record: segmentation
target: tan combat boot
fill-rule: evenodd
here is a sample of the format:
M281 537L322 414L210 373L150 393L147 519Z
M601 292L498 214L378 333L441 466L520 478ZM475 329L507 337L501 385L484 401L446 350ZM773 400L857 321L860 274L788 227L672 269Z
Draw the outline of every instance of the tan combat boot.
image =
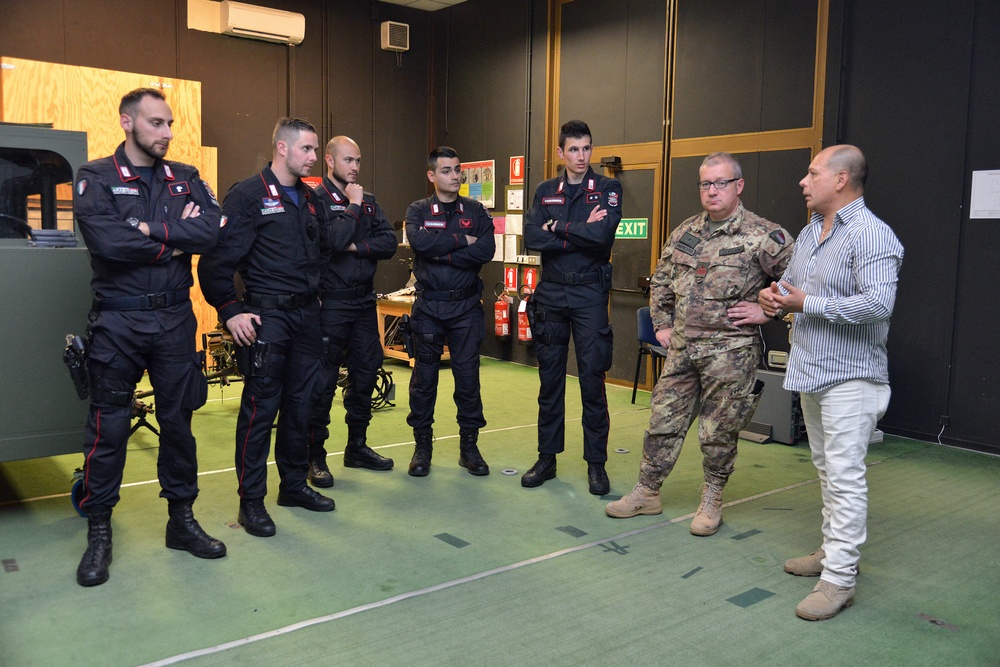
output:
M825 551L821 548L811 554L806 556L786 560L784 566L784 570L789 573L797 576L812 577L821 576L823 569L822 561L825 556Z
M693 535L704 536L709 536L716 533L722 521L722 503L721 499L723 487L706 482L703 486L702 501L690 526L690 531Z
M811 593L797 605L795 612L798 617L813 621L830 619L836 615L842 610L852 605L854 601L855 587L840 587L831 582L820 580Z
M605 509L607 516L615 518L630 518L639 515L656 515L662 513L662 502L659 492L648 488L640 483L627 495L618 500L607 504Z

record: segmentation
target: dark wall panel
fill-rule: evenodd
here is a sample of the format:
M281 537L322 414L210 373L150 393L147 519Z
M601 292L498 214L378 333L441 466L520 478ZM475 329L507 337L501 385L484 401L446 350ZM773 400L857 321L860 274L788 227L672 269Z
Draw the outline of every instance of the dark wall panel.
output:
M906 249L889 336L889 366L893 395L883 427L926 437L938 434L940 417L946 413L954 304L962 212L974 3L969 1L944 5L930 0L915 0L904 13L890 4L853 1L846 3L843 70L845 95L841 119L842 141L860 146L869 161L869 176L865 192L867 204L892 227Z
M724 0L708 3L697 0L681 0L677 6L677 29L674 68L673 138L709 136L756 131L760 128L761 106L760 92L763 63L762 1Z
M798 0L725 0L710 3L682 0L678 5L673 138L711 136L811 126L814 72L817 3Z
M813 99L811 94L815 77L815 55L816 31L808 29L817 23L818 3L799 0L764 0L764 14L763 63L761 97L762 101L760 130L765 131L792 128L811 127Z
M1000 453L1000 393L996 389L1000 372L1000 348L997 344L998 319L994 305L1000 292L1000 275L997 271L996 251L1000 246L1000 219L969 219L972 172L976 170L995 170L1000 168L1000 127L997 123L997 110L1000 106L1000 42L997 38L997 28L1000 24L1000 4L987 0L978 0L975 5L974 45L972 63L964 205L960 231L953 350L953 361L948 409L949 424L944 437L963 443L985 443L995 453Z
M577 0L562 5L562 24L560 61L559 122L575 118L585 120L590 127L596 144L614 144L625 143L626 82L621 73L627 70L627 50L620 47L627 35L627 20L628 0Z
M4 56L59 63L65 62L66 44L63 38L65 5L64 0L6 0L3 5L3 19L0 24L0 52Z
M618 48L626 48L625 79L625 114L620 120L624 127L624 143L635 143L662 141L665 96L663 88L665 62L666 4L663 0L629 0L627 31L624 39L619 38Z
M577 0L562 6L562 34L560 68L560 122L573 118L583 119L590 125L596 145L661 141L663 124L663 93L666 4L655 0Z

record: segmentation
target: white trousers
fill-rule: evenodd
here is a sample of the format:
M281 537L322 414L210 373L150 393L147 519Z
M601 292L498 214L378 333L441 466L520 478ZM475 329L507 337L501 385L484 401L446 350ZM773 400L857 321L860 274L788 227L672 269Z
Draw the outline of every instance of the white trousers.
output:
M823 503L822 518L823 549L825 553L821 578L839 586L854 587L860 555L859 547L866 541L867 491L865 458L869 441L878 421L885 413L891 393L888 385L864 380L851 380L815 393L802 393L800 399L813 462L818 472Z

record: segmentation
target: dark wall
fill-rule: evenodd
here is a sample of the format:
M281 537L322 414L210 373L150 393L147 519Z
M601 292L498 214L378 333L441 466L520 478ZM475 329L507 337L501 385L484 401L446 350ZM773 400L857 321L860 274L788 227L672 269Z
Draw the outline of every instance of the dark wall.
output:
M993 254L1000 238L996 220L970 220L968 209L972 170L1000 167L1000 130L995 123L1000 60L996 37L997 3L969 0L942 5L929 0L916 0L903 13L888 3L852 1L844 2L842 92L838 140L860 146L870 162L865 201L895 230L906 250L889 338L890 368L893 397L883 425L888 431L934 438L946 422L942 440L1000 452L997 381L1000 365L995 332L997 318L990 307L1000 286Z
M427 13L365 0L268 0L270 5L306 15L306 42L295 48L187 30L185 0L138 4L121 0L5 0L0 25L0 52L8 56L202 81L204 144L219 147L219 190L257 170L270 156L269 141L275 118L289 112L315 121L324 140L340 132L355 136L363 150L363 184L377 193L391 220L401 221L408 203L428 193L423 158L432 143L453 143L466 159L495 158L504 177L508 155L528 155L528 196L542 177L547 9L546 0L471 0L451 10ZM870 160L866 197L871 207L893 227L907 249L889 341L893 399L882 426L892 432L934 438L946 420L942 441L998 452L1000 352L991 305L1000 291L994 249L1000 246L999 221L969 219L972 171L999 168L1000 132L995 111L1000 103L1000 8L993 0L914 1L901 11L897 3L831 0L825 139L858 144ZM680 28L705 35L726 20L748 37L715 45L691 40L677 56L691 63L718 48L731 67L690 67L676 82L685 91L676 121L689 136L715 132L720 123L753 131L784 125L801 117L813 76L804 59L796 58L809 31L789 31L787 21L809 22L815 3L779 0L750 3L720 0L704 20L685 12L704 3L680 2ZM568 26L594 31L594 6L606 9L591 46L628 73L619 81L593 80L592 90L605 92L593 103L600 142L649 140L650 111L662 104L664 92L654 67L663 57L628 45L629 35L648 35L656 21L643 20L662 4L647 0L575 1ZM801 156L774 154L748 166L761 175L749 194L758 212L796 229L788 201L799 199L794 185L767 183L768 173L793 173ZM411 50L399 58L378 48L378 22L389 19L410 23ZM377 281L380 292L399 288L405 279L408 253L401 249L399 258L385 265ZM530 350L488 338L483 353L532 363ZM491 263L483 272L488 287L500 279L500 265ZM566 107L586 117L583 95ZM734 91L720 99L705 94L717 88ZM588 53L583 40L568 47Z

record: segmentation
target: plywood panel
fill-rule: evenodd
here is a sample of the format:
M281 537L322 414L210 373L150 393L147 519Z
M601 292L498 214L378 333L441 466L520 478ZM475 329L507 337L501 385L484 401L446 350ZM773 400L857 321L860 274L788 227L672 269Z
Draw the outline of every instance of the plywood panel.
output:
M198 167L201 177L217 190L217 148L201 146L201 82L150 75L2 57L0 75L0 121L21 123L49 123L56 129L83 131L87 133L89 158L94 159L112 154L125 137L118 121L118 107L122 95L138 87L156 87L162 90L170 105L175 119L169 158ZM199 346L202 333L216 328L217 313L206 303L198 288L195 274L196 288L191 295L199 326Z

